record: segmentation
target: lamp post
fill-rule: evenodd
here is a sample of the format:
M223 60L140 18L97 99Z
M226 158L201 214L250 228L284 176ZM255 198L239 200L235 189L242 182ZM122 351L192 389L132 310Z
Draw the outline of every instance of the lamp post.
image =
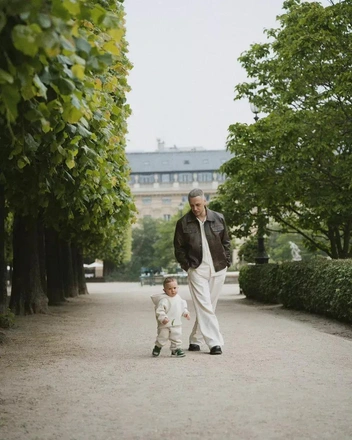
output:
M261 212L261 207L257 206L258 227L257 232L257 255L255 258L255 264L264 264L268 263L269 259L265 249L264 238L264 226L265 228L264 218ZM256 123L259 119L258 114L260 109L254 104L250 102L250 109L254 115L254 119Z

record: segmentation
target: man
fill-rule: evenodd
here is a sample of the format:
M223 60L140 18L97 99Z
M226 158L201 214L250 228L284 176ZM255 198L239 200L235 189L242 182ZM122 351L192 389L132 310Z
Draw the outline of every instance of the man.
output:
M191 210L177 221L174 238L174 247L176 259L188 274L188 283L196 314L196 320L189 339L189 351L199 351L201 345L205 342L208 346L212 355L222 355L223 338L220 332L219 325L215 312L216 306L226 275L227 268L230 264L230 242L225 221L223 215L207 208L203 191L199 189L193 189L188 196L188 200Z

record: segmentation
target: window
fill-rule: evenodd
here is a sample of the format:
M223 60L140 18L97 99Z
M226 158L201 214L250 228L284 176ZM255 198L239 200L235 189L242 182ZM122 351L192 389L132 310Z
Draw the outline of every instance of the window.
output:
M129 183L132 184L138 183L137 182L138 180L136 175L130 175L130 179Z
M164 214L163 216L164 220L169 221L171 220L171 215L169 214Z
M217 176L217 181L220 182L224 182L226 180L226 176L227 175L223 174L218 173Z
M191 164L190 163L190 161L188 160L184 160L184 164L187 165Z
M142 203L145 205L153 203L152 202L152 198L150 197L143 197L142 199Z
M212 173L210 172L200 172L202 173L198 173L198 181L201 182L211 182L213 179Z
M153 184L155 180L154 175L152 174L148 175L140 175L139 178L139 183L142 184Z
M164 183L169 183L171 181L171 177L170 174L161 174L161 182Z
M178 181L181 183L190 183L194 180L193 179L192 173L179 173L178 177Z
M163 197L162 200L162 204L165 204L170 205L171 203L171 198Z

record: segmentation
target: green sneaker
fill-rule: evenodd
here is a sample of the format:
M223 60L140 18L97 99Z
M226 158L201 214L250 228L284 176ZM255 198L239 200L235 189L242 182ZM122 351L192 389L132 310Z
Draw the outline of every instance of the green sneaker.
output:
M171 352L171 356L180 357L185 357L185 354L182 349L175 349L177 350L172 350Z
M162 348L155 345L152 352L152 355L155 357L159 356L161 349Z

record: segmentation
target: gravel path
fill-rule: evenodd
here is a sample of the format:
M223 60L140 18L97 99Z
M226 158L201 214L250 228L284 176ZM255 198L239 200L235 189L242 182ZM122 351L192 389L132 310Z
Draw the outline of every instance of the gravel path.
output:
M250 302L238 293L238 285L226 285L218 304L218 315L225 341L223 356L209 356L207 348L198 353L188 352L184 359L170 358L168 349L164 348L159 358L151 358L156 326L150 294L160 291L160 286L140 286L136 283L90 283L90 295L71 300L63 306L51 308L51 314L17 318L17 327L6 332L6 342L0 346L0 440L181 440L185 439L240 440L297 440L352 439L352 327L306 314L284 310L278 306L266 306ZM184 349L188 346L188 336L194 319L184 322ZM182 285L179 292L188 302L192 313L193 309L187 287Z

